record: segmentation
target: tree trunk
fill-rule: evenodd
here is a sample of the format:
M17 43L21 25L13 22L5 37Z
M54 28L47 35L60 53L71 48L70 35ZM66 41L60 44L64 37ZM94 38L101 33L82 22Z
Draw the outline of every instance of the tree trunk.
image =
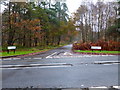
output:
M36 45L37 47L38 39L39 38L34 38L35 47Z
M61 37L62 36L58 36L58 40L57 45L60 45Z

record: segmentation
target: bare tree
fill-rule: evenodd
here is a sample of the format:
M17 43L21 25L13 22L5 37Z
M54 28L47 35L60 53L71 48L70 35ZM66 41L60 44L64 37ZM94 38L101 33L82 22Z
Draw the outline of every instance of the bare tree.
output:
M109 27L114 25L116 20L117 12L117 6L115 2L105 2L107 3L100 1L102 0L98 0L98 2L94 4L93 2L82 3L76 12L74 16L75 20L75 23L79 24L76 26L78 27L79 25L80 32L82 36L82 38L81 36L83 42L86 42L90 41L92 42L96 40L94 39L98 40L103 39L108 40L109 36L108 38L107 31Z

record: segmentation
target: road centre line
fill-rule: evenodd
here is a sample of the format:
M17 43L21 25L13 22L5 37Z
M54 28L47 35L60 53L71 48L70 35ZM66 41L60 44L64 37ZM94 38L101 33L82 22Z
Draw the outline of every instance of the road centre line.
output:
M44 66L38 67L40 66L36 67L24 67L12 68L0 68L1 69L10 69L14 70L19 69L27 69L38 68L36 69L41 68L52 68L65 67L72 67L69 65L65 65L61 66Z
M4 60L18 60L22 58L4 58L6 59L1 59Z
M50 66L55 65L69 65L66 63L50 63L46 64L32 64L20 65L0 65L0 68L9 67L17 67L30 66L47 66L52 65Z
M7 58L5 59L1 59L4 60L12 60L12 58Z
M26 59L43 59L41 57L39 58L12 58L0 59L5 61L6 59L6 61L11 60L15 60Z
M28 64L31 65L59 65L68 64L66 63L51 63L47 64Z
M63 63L50 63L48 64L36 64L22 65L4 65L1 67L0 65L0 69L20 69L33 68L45 68L58 67L71 67L72 65L71 64Z
M94 87L89 87L89 90L98 89L105 89L109 90L109 88L114 88L113 90L115 89L120 90L120 86L114 86L110 87L102 86L95 87L93 86ZM113 89L111 89L111 90L112 90Z
M62 89L60 90L120 90L120 86L91 86L93 87L81 88L74 88Z
M32 58L35 59L43 59L41 57L39 58Z
M90 89L95 88L101 89L105 89L109 88L105 86L102 86L98 87L90 87Z
M94 63L120 63L119 61L94 61Z

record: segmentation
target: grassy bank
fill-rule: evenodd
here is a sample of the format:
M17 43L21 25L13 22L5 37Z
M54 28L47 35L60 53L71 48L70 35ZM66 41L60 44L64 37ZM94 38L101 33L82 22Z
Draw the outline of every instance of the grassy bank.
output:
M46 46L42 47L33 47L29 48L25 47L17 47L15 54L11 49L9 53L7 53L7 51L5 50L7 50L4 46L3 50L4 49L1 53L0 51L0 56L8 56L21 55L33 53L45 51L57 48L65 45L64 44L57 46L48 46L44 47Z
M16 51L15 53L12 51L8 52L10 53L4 52L3 51L1 55L4 56L8 56L21 55L28 54L38 52L43 51L45 50L37 50L35 51Z
M99 53L112 54L120 54L120 51L95 51L83 50L74 50L74 52L78 52L85 53Z

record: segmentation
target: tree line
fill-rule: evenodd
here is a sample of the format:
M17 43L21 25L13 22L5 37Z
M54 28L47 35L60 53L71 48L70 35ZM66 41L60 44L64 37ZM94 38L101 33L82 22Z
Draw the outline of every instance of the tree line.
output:
M95 3L91 2L83 2L74 14L74 22L78 31L79 31L80 39L83 43L86 42L95 42L99 40L103 40L107 41L111 40L115 41L119 41L120 35L120 30L119 32L120 24L120 19L117 18L120 13L119 11L120 7L119 8L120 2L103 2L100 0L99 1Z
M29 47L36 46L43 46L54 45L58 45L61 43L68 43L72 42L73 39L77 32L76 32L73 20L69 18L69 15L67 14L68 10L67 6L65 2L59 2L51 3L50 0L48 1L50 2L40 2L41 1L33 2L2 2L6 7L3 13L2 14L2 46L7 46L16 45Z

